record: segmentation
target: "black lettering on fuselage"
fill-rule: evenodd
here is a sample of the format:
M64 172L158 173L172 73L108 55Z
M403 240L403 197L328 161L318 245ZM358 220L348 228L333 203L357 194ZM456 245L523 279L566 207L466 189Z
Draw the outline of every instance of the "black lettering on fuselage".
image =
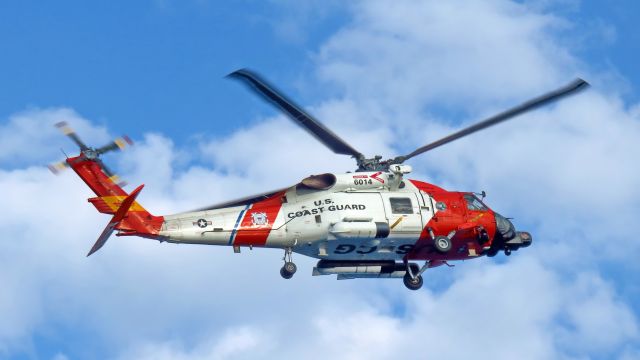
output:
M355 245L351 244L341 244L335 247L334 253L342 255L350 253L354 251L358 248L356 253L365 255L372 253L378 250L377 246L360 245L359 248ZM405 244L397 247L394 253L401 255L406 254L414 248L414 244Z
M358 210L362 211L366 210L366 206L362 204L345 204L343 205L330 205L326 207L324 206L318 206L310 210L306 209L288 213L287 216L289 219L293 219L293 218L320 214L326 211ZM325 204L331 204L332 202L329 198L324 201ZM314 201L314 204L318 205L323 203L320 201Z
M377 246L367 246L361 245L360 248L363 249L363 248L368 250L361 250L355 251L359 254L368 254L373 252L377 250Z
M339 244L334 251L335 254L347 254L354 251L356 248L356 246L355 245L347 244Z

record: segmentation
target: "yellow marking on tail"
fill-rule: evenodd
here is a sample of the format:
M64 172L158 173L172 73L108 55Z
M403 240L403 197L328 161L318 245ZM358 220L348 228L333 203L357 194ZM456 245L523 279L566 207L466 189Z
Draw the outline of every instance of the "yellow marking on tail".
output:
M109 207L114 212L118 210L121 204L127 196L103 196L105 197L100 197ZM132 205L129 210L131 212L135 212L146 211L139 203L135 202Z

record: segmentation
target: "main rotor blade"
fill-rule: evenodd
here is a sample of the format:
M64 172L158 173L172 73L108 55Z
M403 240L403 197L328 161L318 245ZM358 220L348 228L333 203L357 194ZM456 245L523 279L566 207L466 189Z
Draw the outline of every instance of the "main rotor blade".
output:
M339 154L350 155L357 159L364 156L356 150L317 120L307 113L300 107L290 100L274 87L255 73L246 69L240 69L227 76L238 79L242 81L258 94L281 109L285 113L297 124L306 130L322 143L334 152Z
M419 148L407 155L396 158L400 163L408 159L463 137L497 124L515 117L524 113L555 101L584 89L590 85L587 82L579 78L565 86L530 100L520 105L489 118L459 131L434 142Z
M56 122L55 126L62 131L64 135L68 136L74 143L80 147L81 151L88 149L88 147L82 142L78 136L74 131L65 121L62 121L57 123Z

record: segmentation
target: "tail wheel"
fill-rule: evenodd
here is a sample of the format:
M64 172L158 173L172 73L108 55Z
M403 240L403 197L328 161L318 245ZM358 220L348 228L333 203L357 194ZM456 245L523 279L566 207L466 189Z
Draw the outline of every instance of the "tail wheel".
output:
M411 290L417 290L421 288L423 284L423 279L421 275L415 276L417 277L412 278L409 273L406 273L403 278L403 281L406 287Z
M292 262L285 262L284 266L280 269L280 275L285 279L291 279L297 270L297 266Z
M293 275L297 270L297 266L292 262L286 262L283 267L285 270L287 272Z
M284 279L288 279L292 278L293 274L287 272L284 268L284 267L280 269L280 274Z
M451 250L452 246L452 240L445 236L437 236L434 240L434 246L438 252L442 253L446 253Z

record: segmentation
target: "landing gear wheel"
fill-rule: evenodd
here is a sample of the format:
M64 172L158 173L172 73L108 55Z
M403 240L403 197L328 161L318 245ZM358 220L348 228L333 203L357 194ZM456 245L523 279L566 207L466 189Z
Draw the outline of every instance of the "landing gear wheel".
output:
M421 288L423 284L423 279L421 275L416 276L415 278L411 278L411 276L407 273L403 276L403 281L406 287L411 290L417 290Z
M293 248L289 247L284 249L285 250L285 254L283 258L284 262L284 264L280 271L281 276L285 279L290 279L294 275L297 270L297 266L292 262L292 249Z
M487 256L489 257L493 257L497 255L498 251L498 249L494 248L489 249L486 253Z
M284 270L285 268L285 271L293 275L297 270L297 266L292 262L286 262L283 267Z
M504 252L506 256L510 256L512 251L510 248L505 248Z
M450 239L448 237L444 236L437 236L434 240L434 246L437 251L441 253L447 253L452 247L452 243Z
M286 271L283 266L280 270L280 275L285 279L290 279L293 275L293 274L286 272Z
M286 262L282 268L280 270L280 274L283 278L288 279L292 278L292 276L296 273L297 269L296 265L292 262Z

